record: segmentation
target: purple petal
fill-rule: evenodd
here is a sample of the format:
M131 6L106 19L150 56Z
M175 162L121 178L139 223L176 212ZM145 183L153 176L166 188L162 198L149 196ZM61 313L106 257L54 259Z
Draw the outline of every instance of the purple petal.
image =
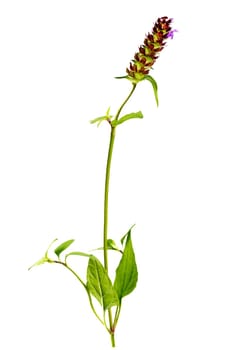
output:
M174 35L175 32L179 32L175 29L173 30L171 30L166 36L166 38L170 38L173 39Z

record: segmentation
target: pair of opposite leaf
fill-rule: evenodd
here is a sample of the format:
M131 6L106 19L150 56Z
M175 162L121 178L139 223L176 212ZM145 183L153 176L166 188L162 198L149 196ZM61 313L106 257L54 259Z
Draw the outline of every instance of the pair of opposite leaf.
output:
M107 121L112 127L115 127L131 119L142 119L143 115L141 111L135 112L130 113L123 116L118 119L116 116L110 115L110 107L109 107L106 112L105 116L98 117L90 121L91 124L97 123L98 127L103 121ZM157 106L158 106L158 89L157 84L153 77L149 75L146 75L143 80L147 80L151 82L153 89ZM130 80L128 76L123 76L125 77L117 77L117 79L125 78ZM136 87L136 82L132 84Z
M116 244L112 239L108 239L108 249L118 251L122 255L118 266L116 270L116 276L113 284L109 277L107 272L100 260L92 254L88 254L83 252L75 251L67 253L64 258L64 263L61 259L61 255L74 241L73 239L65 241L54 249L54 252L58 259L58 262L49 257L49 251L52 245L57 239L52 242L45 253L44 257L31 266L30 268L46 263L55 263L59 262L68 267L67 260L68 256L83 256L89 258L87 269L87 281L85 285L87 289L101 304L105 311L113 306L119 306L123 297L131 293L135 288L137 283L138 275L137 267L131 237L131 229L121 238L122 249L118 248ZM102 247L97 249L103 249Z

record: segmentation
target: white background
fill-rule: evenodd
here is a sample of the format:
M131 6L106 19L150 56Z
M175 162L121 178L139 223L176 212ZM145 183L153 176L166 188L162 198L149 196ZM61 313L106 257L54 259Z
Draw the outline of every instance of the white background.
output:
M131 121L119 127L114 152L110 199L110 234L116 241L136 222L133 237L139 272L139 281L136 291L125 300L116 338L118 349L193 350L233 350L233 325L232 240L233 178L232 155L233 148L232 71L232 33L230 1L106 1L1 0L0 7L0 248L1 285L0 289L1 349L7 350L18 349L110 349L108 335L91 313L85 293L71 275L57 266L44 265L28 272L27 267L41 257L50 242L55 238L62 240L76 238L74 249L86 251L102 245L102 217L104 172L109 133L108 124L98 128L89 124L89 120L103 114L110 105L113 114L130 89L128 80L115 80L114 76L124 75L130 60L157 18L164 15L174 18L174 26L179 31L162 53L152 73L159 85L160 107L156 109L152 90L146 81L140 84L125 112L143 110L144 120ZM83 260L76 258L77 269L82 268Z

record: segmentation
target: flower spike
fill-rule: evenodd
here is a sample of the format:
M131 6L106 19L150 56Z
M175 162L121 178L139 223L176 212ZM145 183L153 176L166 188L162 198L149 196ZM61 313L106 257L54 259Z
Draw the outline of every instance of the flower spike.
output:
M129 68L125 69L128 75L127 77L135 83L137 83L145 78L146 75L148 75L150 70L159 56L159 54L163 49L166 44L166 40L170 38L173 39L174 33L178 30L172 29L171 25L173 20L165 16L157 19L153 27L152 32L147 34L144 40L144 44L139 47L139 52L135 53L134 58L130 63Z

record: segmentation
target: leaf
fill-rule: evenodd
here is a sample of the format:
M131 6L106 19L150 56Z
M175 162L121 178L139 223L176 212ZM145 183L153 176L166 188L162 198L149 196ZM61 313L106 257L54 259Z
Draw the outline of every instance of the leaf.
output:
M128 75L124 75L126 76L120 76L114 78L116 79L128 79Z
M153 77L149 75L146 75L144 78L144 79L149 81L152 85L154 92L156 102L157 106L159 105L158 94L158 87L157 83Z
M131 228L127 234L127 236L125 246L122 257L116 271L116 275L114 283L114 287L116 290L120 301L125 296L131 293L135 288L137 283L138 277L137 265L136 264L135 256L132 244L131 237Z
M117 251L122 252L120 248L118 247L117 246L114 240L110 239L108 239L107 242L107 249L109 250L113 250ZM102 250L105 248L101 247L100 248L92 249L95 250Z
M67 258L70 256L77 256L90 257L90 254L85 253L76 251L72 252L71 252L65 255L65 263L67 263Z
M97 126L99 126L102 121L107 120L110 118L107 116L100 116L102 117L98 117L90 121L91 124L98 123Z
M93 296L98 300L103 307L104 311L115 305L119 305L119 300L117 294L107 273L105 269L102 264L95 256L91 255L89 259L87 270L87 285L88 289Z
M110 108L109 106L106 112L106 115L104 116L98 117L90 121L91 124L98 123L97 126L99 126L101 122L105 120L110 121L112 117L110 114Z
M70 246L74 241L74 239L70 239L72 240L68 240L59 245L54 251L54 252L57 256L59 259L60 254Z
M33 267L41 265L47 262L52 262L46 257L44 257L42 258L35 263L31 266L27 269L29 270L33 268Z
M115 250L119 251L119 249L116 244L114 240L110 239L108 239L107 242L107 248L110 250Z
M118 120L114 120L112 121L112 125L115 126L119 125L130 119L141 118L139 119L143 118L143 115L141 111L137 111L139 112L133 112L122 117Z
M125 240L129 233L135 225L136 224L132 225L131 227L126 234L122 237L120 241L123 246Z
M45 253L44 257L39 260L30 267L27 269L29 270L34 267L37 266L41 265L47 262L49 263L53 262L50 258L49 260L48 253L48 252L51 247L56 240L57 242L57 239L54 239L50 244Z
M75 255L87 257L90 257L91 255L86 253L74 251L75 252L71 252L69 253L64 257L67 258L69 256L74 256Z

